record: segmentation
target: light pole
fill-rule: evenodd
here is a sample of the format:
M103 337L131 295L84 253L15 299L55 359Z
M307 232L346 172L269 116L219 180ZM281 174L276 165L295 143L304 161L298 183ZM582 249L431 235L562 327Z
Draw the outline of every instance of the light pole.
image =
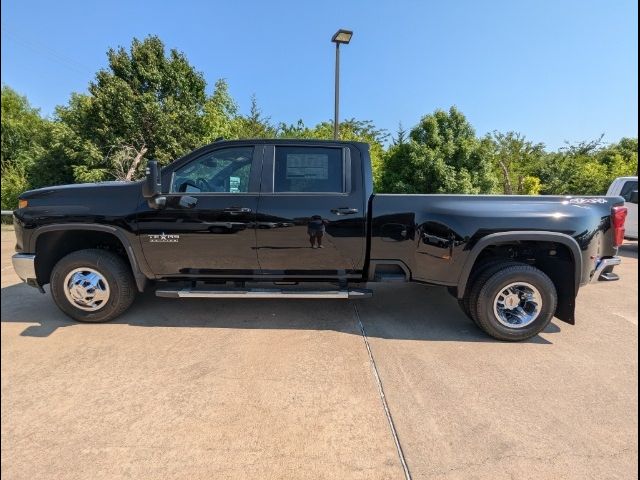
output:
M348 44L352 38L353 32L348 30L340 29L333 36L331 41L336 44L335 69L335 88L334 111L334 140L337 140L339 135L339 50L340 44Z

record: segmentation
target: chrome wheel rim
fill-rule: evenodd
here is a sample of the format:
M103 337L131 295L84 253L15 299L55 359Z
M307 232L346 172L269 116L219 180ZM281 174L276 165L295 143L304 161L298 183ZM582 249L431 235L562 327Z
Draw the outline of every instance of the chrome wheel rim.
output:
M73 306L82 310L89 311L97 311L104 307L108 301L110 296L110 288L108 282L102 274L94 269L86 267L75 269L68 273L64 281L64 292L67 299Z
M543 306L542 297L538 289L530 283L524 282L515 282L507 285L500 290L494 299L493 306L494 313L498 321L503 325L509 328L523 328L528 326L538 318Z

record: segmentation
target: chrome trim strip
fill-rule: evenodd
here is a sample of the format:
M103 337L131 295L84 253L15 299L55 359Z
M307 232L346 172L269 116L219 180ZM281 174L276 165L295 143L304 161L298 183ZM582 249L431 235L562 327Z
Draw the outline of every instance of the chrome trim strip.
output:
M31 254L27 254L17 253L12 256L12 262L14 270L20 279L26 282L30 279L36 280L35 263L35 255Z
M362 289L342 290L291 290L269 289L223 290L195 290L188 288L182 289L160 289L156 291L156 296L168 298L277 298L281 299L286 298L307 299L330 298L334 299L365 298L371 296L371 291Z
M591 278L591 283L598 281L604 269L610 266L615 266L620 264L622 260L620 256L615 256L608 258L600 259L597 261L595 270Z

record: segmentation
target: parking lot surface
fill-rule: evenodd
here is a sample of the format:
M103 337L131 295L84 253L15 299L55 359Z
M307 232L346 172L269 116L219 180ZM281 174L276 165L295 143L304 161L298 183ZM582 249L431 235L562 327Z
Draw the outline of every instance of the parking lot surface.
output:
M12 269L13 232L2 231L2 334L2 475L12 479L217 478L324 478L403 479L407 472L413 479L637 478L638 299L638 243L629 241L621 250L625 262L616 269L622 280L583 287L578 298L576 326L554 320L544 333L528 342L513 344L494 341L475 328L443 288L414 285L376 285L374 298L355 302L303 300L171 300L144 293L124 316L108 324L78 324L67 319L47 296L19 282ZM382 399L376 373L381 381L386 405ZM370 356L361 325L371 350Z

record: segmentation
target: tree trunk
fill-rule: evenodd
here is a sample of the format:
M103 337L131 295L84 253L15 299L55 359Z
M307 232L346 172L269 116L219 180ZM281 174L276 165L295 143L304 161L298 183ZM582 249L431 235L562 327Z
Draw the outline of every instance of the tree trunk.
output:
M127 181L131 181L133 176L136 172L137 168L148 149L144 144L141 149L137 152L135 157L125 177Z
M509 172L507 167L502 160L499 160L499 163L503 171L504 180L503 184L504 194L511 195L512 193L512 188L509 176Z

